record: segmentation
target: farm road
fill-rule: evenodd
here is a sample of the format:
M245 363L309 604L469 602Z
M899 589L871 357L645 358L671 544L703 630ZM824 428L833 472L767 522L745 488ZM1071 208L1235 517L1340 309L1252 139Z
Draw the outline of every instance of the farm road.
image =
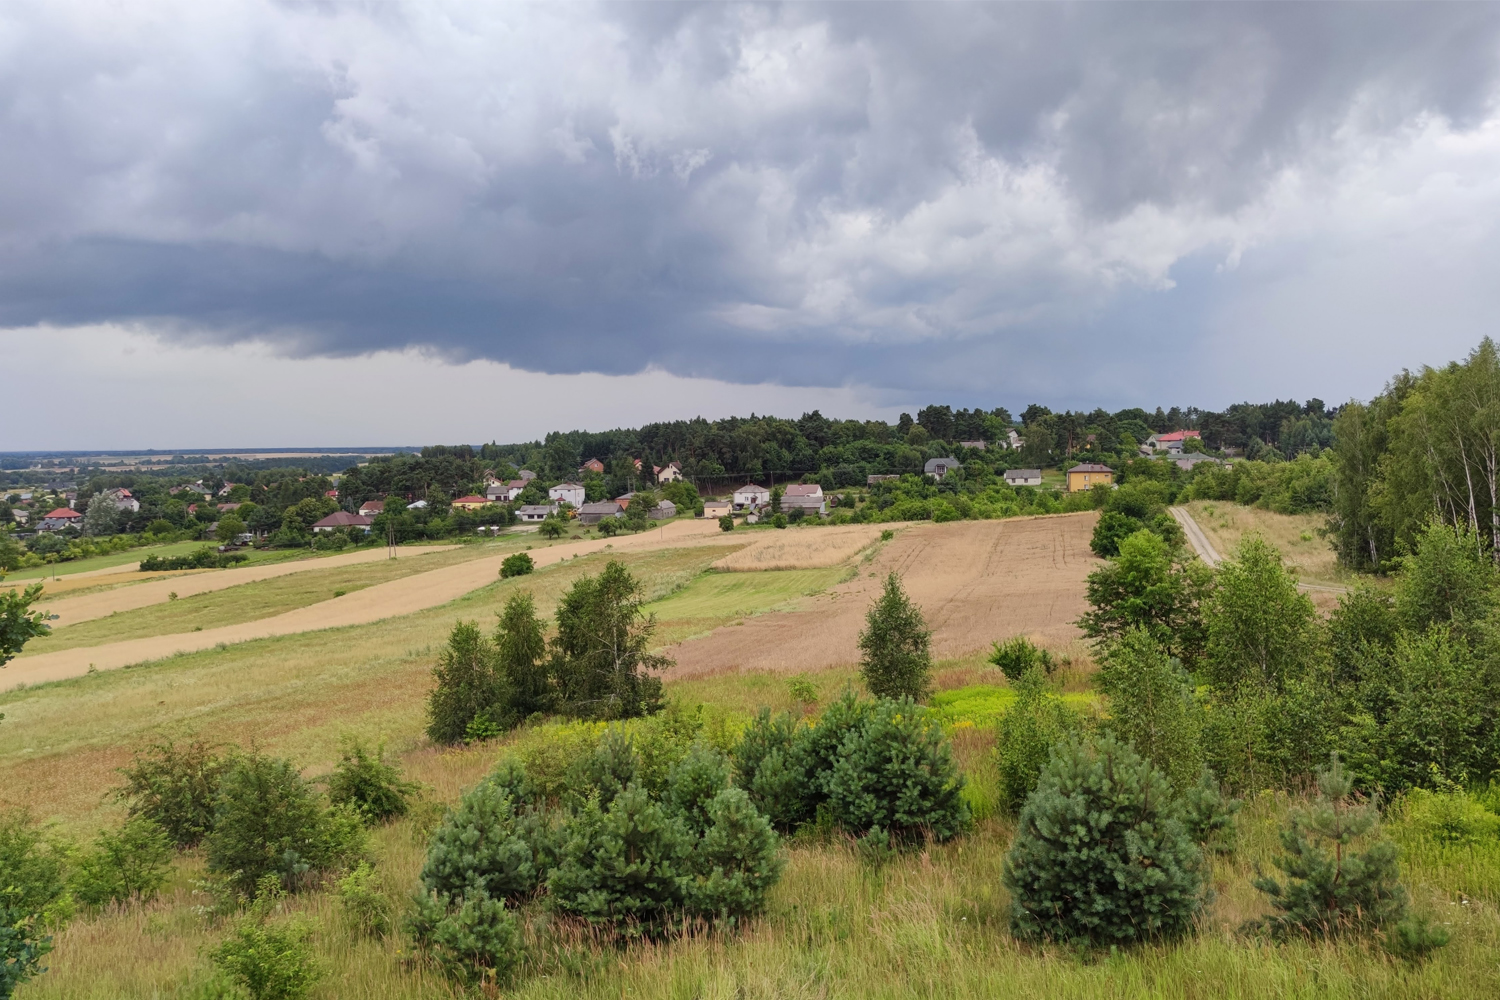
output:
M311 570L336 568L388 559L387 550L382 547L343 555L239 567L145 582L132 586L71 598L63 598L40 605L47 611L58 616L54 628L83 622L168 601L174 592L178 597L189 597L245 584ZM400 551L403 558L450 550L458 546L423 546Z
M497 580L499 568L508 552L401 578L265 619L196 632L180 633L24 656L7 664L0 678L4 685L40 683L81 676L91 669L113 669L188 652L275 636L362 624L415 612L447 603ZM538 568L612 547L615 551L675 547L723 540L716 520L677 521L630 537L571 542L530 551ZM45 640L38 640L34 648L45 648Z
M667 675L680 677L736 670L793 672L818 670L857 661L857 640L866 612L892 570L900 574L909 597L921 607L933 632L932 649L936 657L958 657L988 646L991 641L1021 634L1061 643L1081 635L1073 623L1087 610L1086 577L1102 563L1088 548L1098 514L1089 513L903 526L860 570L858 577L806 602L801 610L763 614L664 650L678 664Z
M1201 560L1211 568L1216 568L1224 561L1224 557L1218 553L1189 511L1181 507L1170 507L1169 511L1182 527L1189 542ZM1346 593L1349 588L1342 586L1297 582L1297 588L1314 594L1335 595ZM1322 598L1324 602L1332 598Z

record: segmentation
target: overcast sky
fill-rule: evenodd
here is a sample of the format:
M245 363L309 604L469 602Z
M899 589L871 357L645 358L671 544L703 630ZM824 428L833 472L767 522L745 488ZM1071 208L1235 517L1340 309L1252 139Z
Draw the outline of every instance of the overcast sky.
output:
M553 430L752 411L886 417L933 400L967 406L1222 406L1241 399L1370 397L1394 371L1461 357L1500 317L1500 5L761 5L172 2L8 1L0 18L0 449L176 447L520 440Z

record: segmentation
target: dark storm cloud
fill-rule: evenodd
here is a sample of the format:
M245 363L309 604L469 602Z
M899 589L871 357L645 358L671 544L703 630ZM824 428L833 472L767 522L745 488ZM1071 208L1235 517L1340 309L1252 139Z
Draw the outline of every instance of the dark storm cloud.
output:
M736 381L922 389L982 395L998 387L1080 384L1079 369L1133 371L1142 354L1226 322L1227 305L1256 290L1215 268L1285 238L1316 243L1324 234L1296 229L1313 208L1345 198L1368 151L1388 150L1441 120L1448 135L1481 134L1494 117L1500 8L1487 5L981 5L684 6L652 3L626 6L9 6L0 24L0 326L142 320L180 337L275 340L289 353L345 355L412 345L549 372L634 372L648 366Z

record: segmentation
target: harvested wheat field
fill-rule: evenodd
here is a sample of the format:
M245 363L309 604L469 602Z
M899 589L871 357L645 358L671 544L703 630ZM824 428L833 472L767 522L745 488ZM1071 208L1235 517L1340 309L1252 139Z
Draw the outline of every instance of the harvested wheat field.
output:
M833 526L763 532L757 541L715 563L713 568L722 571L755 571L821 569L840 564L877 540L882 530L880 526L868 525Z
M1042 517L913 525L900 529L893 540L878 547L868 561L859 564L858 577L806 602L802 610L765 614L664 650L678 662L667 676L684 677L724 671L813 671L857 661L857 638L867 610L891 569L901 574L908 593L920 605L934 630L933 654L953 659L987 647L992 641L1022 634L1055 646L1079 638L1074 622L1086 609L1086 575L1102 563L1088 548L1097 514L1090 512Z

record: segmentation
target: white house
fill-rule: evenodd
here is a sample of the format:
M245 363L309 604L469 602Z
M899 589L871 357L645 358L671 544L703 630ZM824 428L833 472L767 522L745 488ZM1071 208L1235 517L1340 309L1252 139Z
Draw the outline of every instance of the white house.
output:
M733 506L735 510L752 509L770 503L771 489L754 484L747 484L733 492Z
M518 519L524 522L540 522L548 516L557 512L559 508L556 504L537 504L533 505L522 505L516 512Z
M425 510L428 506L428 502L424 499L422 500L418 500L407 505L407 510Z
M139 501L134 498L128 489L119 488L106 491L103 495L113 502L118 510L129 510L133 512L138 512L140 508Z
M961 464L957 459L950 457L929 459L924 466L924 474L940 480L945 477L948 472L961 468Z
M1148 454L1164 451L1170 455L1183 454L1185 446L1185 441L1189 438L1195 438L1201 441L1201 432L1194 430L1181 430L1173 432L1151 435L1141 449L1143 453Z
M57 508L42 518L38 525L38 529L44 531L59 530L71 526L82 526L83 514L69 508Z
M547 491L550 500L569 503L575 508L581 508L586 501L585 488L582 484L571 482L564 482L552 487Z
M1042 473L1040 469L1015 469L1004 472L1004 479L1007 484L1013 486L1040 486L1042 482Z
M732 513L732 507L730 501L718 500L705 500L703 506L704 510L703 517L717 519Z
M486 486L486 499L492 502L502 501L511 503L524 490L529 480L517 479L502 483L497 482Z
M781 500L782 511L801 509L808 513L826 513L825 500L820 484L793 484L786 487Z
M1019 450L1024 445L1024 441L1015 429L1009 429L1007 432L1007 441L1010 448L1014 450Z
M316 533L325 533L340 528L362 529L366 534L370 531L372 518L343 511L337 511L314 523L312 530Z
M660 467L655 470L658 483L666 483L680 481L682 478L682 471L680 462L674 461L663 467Z
M361 504L357 512L360 516L373 517L384 512L384 501L380 500L369 500Z

